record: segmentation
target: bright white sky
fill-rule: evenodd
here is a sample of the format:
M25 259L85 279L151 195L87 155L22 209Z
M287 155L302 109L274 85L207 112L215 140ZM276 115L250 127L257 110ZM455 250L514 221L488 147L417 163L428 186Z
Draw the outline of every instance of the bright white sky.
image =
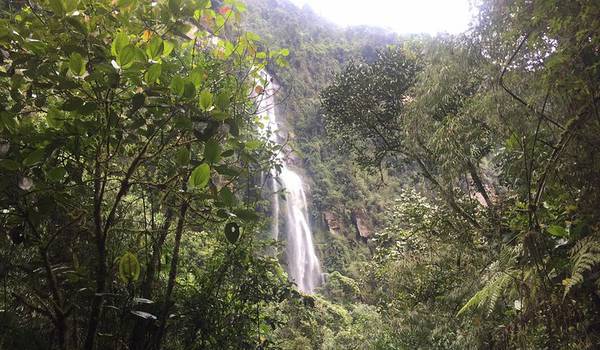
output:
M369 25L387 28L401 34L410 33L428 33L433 34L444 32L455 34L467 30L471 17L471 8L468 0L339 0L291 0L300 7L307 4L318 14L341 26L354 25Z

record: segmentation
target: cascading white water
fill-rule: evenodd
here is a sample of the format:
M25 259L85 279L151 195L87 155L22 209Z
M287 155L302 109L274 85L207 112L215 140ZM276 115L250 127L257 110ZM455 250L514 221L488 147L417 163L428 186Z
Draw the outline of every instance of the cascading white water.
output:
M285 192L285 225L287 242L286 249L288 273L292 281L296 283L299 289L306 293L313 293L315 289L322 281L322 275L319 261L314 248L311 229L309 224L307 200L302 179L298 174L289 168L282 152L278 152L277 158L281 161L282 167L279 175L275 169L270 170L274 181L271 181L274 194L272 204L273 221L272 232L275 239L279 238L280 203L278 193L281 185ZM279 128L275 108L274 97L277 87L268 73L262 71L261 76L267 83L258 99L259 105L259 112L266 114L267 118L264 129L270 130L270 140L275 143L280 144L278 134Z

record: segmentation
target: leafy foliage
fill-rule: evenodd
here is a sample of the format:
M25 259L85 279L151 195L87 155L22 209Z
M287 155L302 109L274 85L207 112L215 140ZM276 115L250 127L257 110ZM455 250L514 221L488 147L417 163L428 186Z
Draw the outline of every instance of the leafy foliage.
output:
M3 3L0 21L0 123L2 150L0 164L0 228L10 235L0 237L0 264L5 288L2 306L0 348L87 349L144 349L181 348L183 329L198 329L197 317L223 333L189 332L191 339L201 338L206 346L236 348L262 346L260 305L279 302L290 287L280 266L258 253L267 249L256 236L264 228L262 218L254 213L262 201L255 177L273 165L271 149L245 147L263 140L258 134L255 102L247 96L260 72L269 62L282 59L279 54L268 57L259 50L256 37L239 29L239 17L246 5L238 1L217 2L180 0L158 1L94 1L53 0ZM223 234L225 223L237 229ZM208 310L196 305L209 299Z
M570 259L573 264L571 276L563 280L562 284L565 286L565 297L573 287L584 282L584 274L594 268L596 264L600 263L600 243L595 236L588 236L576 242L571 251Z
M347 147L361 165L375 167L406 163L416 169L423 180L421 192L431 198L438 198L440 206L424 207L413 219L405 214L417 210L419 201L396 208L402 218L376 238L377 252L373 275L380 281L395 281L388 276L411 272L409 279L393 286L393 291L402 290L402 286L420 281L427 287L425 297L382 293L377 296L386 304L405 302L403 311L416 313L421 320L431 318L418 312L424 300L440 300L459 295L462 300L451 317L471 318L475 328L469 331L451 331L446 343L429 343L426 347L592 348L597 342L594 325L598 320L596 227L599 217L593 209L598 206L597 185L598 167L591 154L597 141L598 57L595 46L599 38L594 32L600 22L589 15L598 14L599 6L588 3L509 2L489 1L481 5L479 20L470 33L455 37L441 37L405 44L398 49L398 58L381 56L388 66L412 60L419 69L410 76L399 70L376 74L379 61L348 65L322 93L326 124L331 135ZM444 285L440 290L431 275L431 264L449 272L454 259L444 254L444 239L453 235L455 241L445 241L449 250L461 251L472 260L473 270L449 279L477 288L471 291ZM387 80L398 79L395 101L404 108L385 110L390 104L377 87ZM431 240L418 257L413 257L414 245L404 251L405 236ZM425 326L427 337L431 337L445 327L436 320ZM429 217L441 210L448 210L441 217L449 226L435 227ZM428 308L443 316L448 311L446 303ZM403 320L401 312L390 316Z

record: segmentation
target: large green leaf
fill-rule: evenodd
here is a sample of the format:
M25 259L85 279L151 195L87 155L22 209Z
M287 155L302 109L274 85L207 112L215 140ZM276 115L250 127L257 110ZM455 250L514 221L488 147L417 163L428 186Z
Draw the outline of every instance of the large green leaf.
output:
M192 172L188 181L188 189L193 190L200 190L204 189L207 185L210 179L210 167L207 163L203 163L195 168Z
M194 97L196 93L196 89L193 83L189 81L186 81L184 84L184 91L183 96L186 98L192 98Z
M125 48L130 43L129 38L127 34L123 32L119 32L115 37L112 43L111 48L111 52L114 57L118 57L118 56L124 47Z
M191 154L189 150L187 148L183 147L182 146L175 154L175 163L181 166L185 166L189 164L191 158Z
M175 45L173 42L166 40L163 43L164 47L162 55L165 56L169 56L175 47Z
M236 203L236 198L233 192L227 187L223 187L219 193L219 197L222 202L227 206L231 207L235 205Z
M211 139L205 145L204 151L204 155L205 161L209 163L209 164L213 164L219 161L220 158L221 148L220 144L215 140Z
M132 45L128 45L123 48L122 48L118 54L117 58L117 62L121 68L128 68L132 65L135 60L138 53L137 52L137 48Z
M197 67L195 68L194 68L190 74L189 79L194 85L196 88L200 88L205 75L204 69Z
M119 273L119 277L126 283L134 282L138 280L141 268L137 258L133 253L127 252L119 259L119 263L118 267Z
M230 95L228 91L220 91L222 92L218 93L215 99L215 103L216 107L222 111L226 111L228 109L230 101Z
M64 115L58 109L54 108L50 108L47 113L46 116L46 120L48 124L51 128L59 128L63 126L64 120Z
M37 149L28 154L26 158L23 161L23 165L26 166L31 166L39 162L44 158L45 154L45 151L42 147L41 149Z
M200 94L199 104L202 111L208 111L212 108L213 96L209 89L204 89Z
M150 66L144 76L146 83L150 84L151 85L159 81L159 79L161 75L162 70L162 66L159 62Z
M85 70L85 64L82 55L77 52L73 52L70 56L69 61L69 69L73 75L78 76L80 76L84 74Z
M179 76L175 76L171 81L170 86L169 86L173 94L180 97L184 95L185 89L185 83L184 79Z
M152 37L152 38L148 43L148 45L146 49L147 56L151 59L155 59L159 58L162 54L164 50L164 45L163 40L158 36L156 35Z

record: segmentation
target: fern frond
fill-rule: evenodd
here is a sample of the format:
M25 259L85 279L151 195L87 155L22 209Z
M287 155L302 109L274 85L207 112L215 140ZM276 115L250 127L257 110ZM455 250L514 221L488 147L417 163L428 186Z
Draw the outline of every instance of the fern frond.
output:
M584 282L584 273L591 270L596 264L600 263L600 242L596 236L588 236L578 241L570 251L570 259L573 265L571 272L571 276L563 280L562 283L565 287L563 298L566 296L573 287Z
M458 311L457 316L470 309L485 307L487 316L491 314L498 300L514 280L510 273L515 271L508 271L506 272L502 272L496 273L490 281L479 291Z

